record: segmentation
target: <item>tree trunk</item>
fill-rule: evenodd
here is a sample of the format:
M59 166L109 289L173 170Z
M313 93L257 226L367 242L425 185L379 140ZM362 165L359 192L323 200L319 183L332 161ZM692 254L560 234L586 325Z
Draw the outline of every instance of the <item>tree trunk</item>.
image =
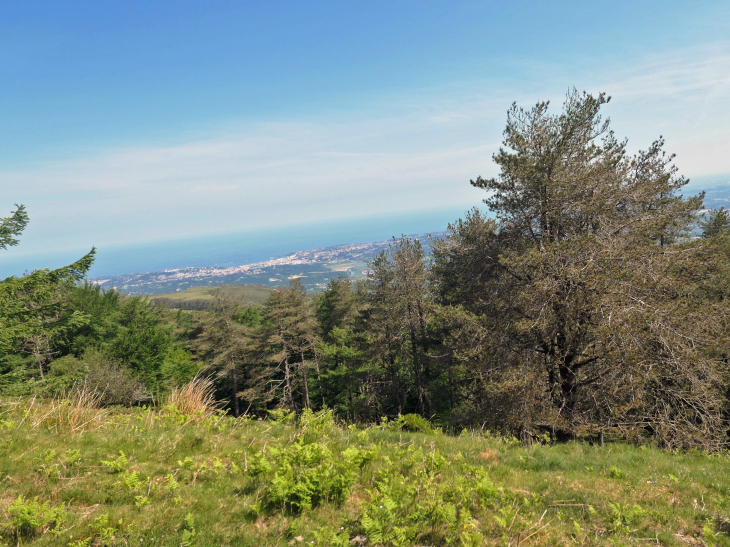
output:
M424 416L425 412L423 398L423 389L421 384L420 369L417 353L417 346L415 333L411 330L410 334L413 358L413 366L417 392L419 413Z
M455 391L453 369L453 362L449 361L448 367L449 383L450 408L453 413L455 405L455 401L454 392Z
M305 398L304 405L306 409L311 408L308 385L308 377L305 358L304 357L304 353L305 352L301 351L301 367L303 379L304 391Z
M322 383L321 379L320 368L318 362L316 346L317 345L313 344L314 350L313 352L314 356L315 367L318 383L320 396L322 400L323 409L326 405L325 400L322 388Z
M41 378L44 379L43 362L43 356L41 346L40 337L34 337L33 341L34 357L38 366Z
M426 333L424 316L422 308L420 301L417 304L417 310L418 314L419 324L421 335L421 346L425 356L427 352L427 340ZM427 382L430 377L430 366L429 362L426 358L423 364L424 374L424 378Z
M234 415L237 419L240 414L239 400L237 395L238 391L237 380L236 367L235 362L232 362L232 375L233 407Z
M292 393L290 371L290 366L288 362L288 358L286 355L284 360L285 368L285 383L284 398L288 405L291 411L294 412L295 410Z
M402 409L401 392L398 380L396 367L395 366L395 361L393 353L389 351L389 369L391 373L391 385L394 403L398 410L398 414L402 414Z
M288 405L290 410L294 413L295 409L293 400L291 382L290 365L288 361L288 352L286 343L280 327L279 335L284 353L284 363L285 367L284 372L285 376L284 399Z

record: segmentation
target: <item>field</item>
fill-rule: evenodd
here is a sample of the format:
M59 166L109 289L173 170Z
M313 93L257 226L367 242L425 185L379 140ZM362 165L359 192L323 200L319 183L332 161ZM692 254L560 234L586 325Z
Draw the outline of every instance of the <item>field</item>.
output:
M270 289L261 285L242 284L238 285L224 285L192 287L184 290L168 293L152 295L150 298L154 301L163 300L168 300L173 305L186 302L203 301L213 301L212 292L217 289L224 291L236 298L239 298L247 304L258 304L264 302L268 297L270 293Z
M230 418L179 395L160 409L113 410L96 408L87 396L59 402L4 401L0 407L0 545L155 545L164 546L195 545L390 545L729 545L730 463L726 455L685 454L608 442L602 447L581 442L527 446L478 430L447 436L412 416L371 427L337 424L330 413L304 413L298 420L280 411L266 420Z

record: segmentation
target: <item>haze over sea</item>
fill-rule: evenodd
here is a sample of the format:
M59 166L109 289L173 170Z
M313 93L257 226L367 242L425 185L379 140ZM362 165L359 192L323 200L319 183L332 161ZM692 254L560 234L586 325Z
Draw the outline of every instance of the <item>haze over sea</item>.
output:
M264 261L298 251L344 244L382 241L405 234L435 233L445 230L448 224L465 215L466 207L352 218L346 221L300 224L203 236L98 248L96 261L88 275L92 278L191 267L242 265ZM25 254L15 253L16 247L7 251L0 269L0 276L21 275L28 270L66 265L89 251L83 248L54 253Z
M463 216L470 207L464 206L394 214L362 216L344 220L288 225L173 239L147 241L126 245L100 246L97 250L97 258L89 273L89 278L96 278L190 267L218 266L223 267L257 263L299 251L337 245L383 241L403 235L443 232L450 223ZM25 253L19 247L6 250L4 259L0 267L0 278L22 274L33 269L61 267L72 262L88 252L89 248L65 249L59 252ZM702 190L706 191L705 207L730 207L730 175L694 177L681 193L692 196ZM475 203L480 209L484 212L484 204Z

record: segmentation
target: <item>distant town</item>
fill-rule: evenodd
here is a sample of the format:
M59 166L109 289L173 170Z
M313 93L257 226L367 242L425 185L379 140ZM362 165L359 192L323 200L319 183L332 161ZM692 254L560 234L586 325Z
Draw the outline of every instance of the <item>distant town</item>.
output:
M267 261L230 267L191 267L92 279L91 282L106 288L114 288L125 294L134 295L147 295L174 292L193 287L241 283L259 284L271 287L284 285L294 278L300 278L309 292L324 289L329 280L340 275L348 275L356 279L366 277L368 265L378 254L393 242L389 241L340 245L316 249L299 251ZM426 247L430 247L430 239L442 236L443 232L432 234L417 234L409 237L417 239Z

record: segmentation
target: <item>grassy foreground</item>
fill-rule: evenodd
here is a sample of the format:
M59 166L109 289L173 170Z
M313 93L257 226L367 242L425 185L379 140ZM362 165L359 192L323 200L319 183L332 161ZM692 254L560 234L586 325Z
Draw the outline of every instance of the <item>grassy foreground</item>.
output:
M582 443L521 447L517 442L474 431L453 437L436 432L412 433L401 430L412 423L406 420L369 428L338 426L330 413L304 414L298 421L282 413L267 420L237 420L216 413L184 392L177 392L164 408L112 411L93 407L93 397L83 393L63 402L7 401L0 403L0 545L257 545L618 545L730 545L730 461L727 456L672 453L611 442L602 447Z

